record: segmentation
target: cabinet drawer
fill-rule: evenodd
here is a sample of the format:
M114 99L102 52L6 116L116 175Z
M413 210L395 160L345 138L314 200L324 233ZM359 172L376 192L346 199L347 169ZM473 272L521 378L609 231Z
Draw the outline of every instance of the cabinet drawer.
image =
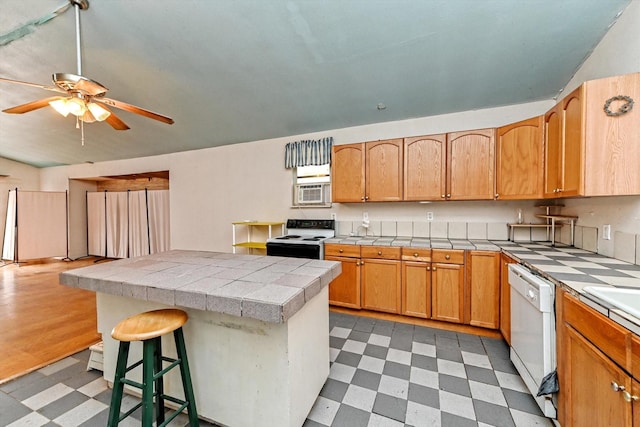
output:
M360 258L360 245L330 244L324 246L325 252L325 256L338 256Z
M464 250L452 250L432 249L432 262L439 263L464 264Z
M581 302L571 295L563 293L563 314L565 322L578 332L619 365L625 369L630 370L631 361L627 359L627 339L631 334L629 331Z
M429 262L431 261L431 249L427 249L421 248L420 249L414 248L403 247L401 252L403 261Z
M361 257L363 258L384 259L399 260L401 256L401 247L373 246L361 246Z

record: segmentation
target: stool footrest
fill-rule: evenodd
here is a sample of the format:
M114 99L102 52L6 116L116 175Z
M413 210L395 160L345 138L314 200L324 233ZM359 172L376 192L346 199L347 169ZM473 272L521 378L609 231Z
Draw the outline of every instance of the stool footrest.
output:
M162 361L172 362L170 365L154 375L154 380L158 379L164 375L169 371L180 364L181 363L181 359L174 359L166 357L162 357Z

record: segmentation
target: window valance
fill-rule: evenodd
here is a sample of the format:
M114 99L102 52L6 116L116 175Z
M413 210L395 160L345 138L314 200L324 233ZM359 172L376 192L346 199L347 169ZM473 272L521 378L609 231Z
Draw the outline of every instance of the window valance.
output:
M286 144L285 151L285 168L292 168L304 166L331 164L331 152L333 141L333 137L327 137L319 140L306 140L298 141Z

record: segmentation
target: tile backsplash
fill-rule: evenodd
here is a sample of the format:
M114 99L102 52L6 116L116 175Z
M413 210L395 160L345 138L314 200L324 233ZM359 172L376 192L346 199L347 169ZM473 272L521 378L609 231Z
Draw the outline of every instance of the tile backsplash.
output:
M370 221L369 226L365 228L361 221L336 221L336 234L344 236L348 235L369 236L388 236L439 239L468 240L486 240L503 241L510 240L509 229L506 223L422 221ZM640 234L625 233L616 231L613 236L614 258L631 263L640 264ZM574 246L591 252L598 253L599 231L597 227L589 227L576 225L574 231ZM548 241L547 230L543 228L515 228L513 236L513 240L517 242L538 241ZM556 233L556 241L569 245L571 241L571 231L569 226L562 226Z

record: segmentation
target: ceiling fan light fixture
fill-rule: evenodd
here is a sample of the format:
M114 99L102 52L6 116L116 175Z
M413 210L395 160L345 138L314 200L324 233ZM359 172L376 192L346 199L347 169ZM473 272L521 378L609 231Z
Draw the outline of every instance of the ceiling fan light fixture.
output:
M95 119L95 120L99 121L103 121L108 118L111 114L111 112L107 110L98 104L93 102L89 102L87 105L88 110L89 110Z
M52 107L59 113L65 117L67 117L69 113L69 111L67 107L67 99L62 98L64 99L59 99L49 102L49 105Z
M70 113L78 117L82 117L87 110L84 100L80 98L67 98L66 106L69 112Z

